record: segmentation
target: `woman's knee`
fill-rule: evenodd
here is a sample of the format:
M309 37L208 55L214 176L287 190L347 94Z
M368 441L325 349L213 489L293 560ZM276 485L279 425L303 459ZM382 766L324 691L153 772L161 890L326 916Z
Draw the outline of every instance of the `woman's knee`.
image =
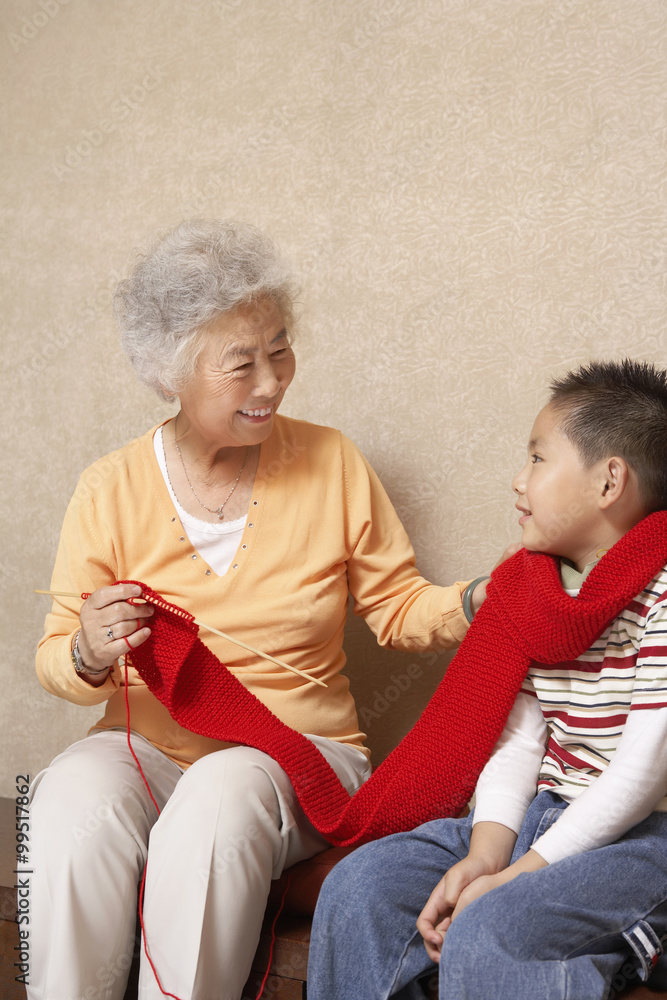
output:
M155 815L149 815L155 808L146 806L147 793L136 768L129 768L89 737L60 754L36 779L31 790L31 818L34 836L58 840L65 854L68 846L79 856L88 846L97 851L101 842L113 842L123 830L131 837L146 840Z
M286 787L291 789L288 779L278 764L264 753L248 747L235 747L206 755L191 765L180 780L176 792L176 798L181 802L188 800L198 804L209 803L209 807L219 812L227 812L227 805L233 806L234 812L240 816L248 809L254 811L258 805L278 817L279 812L278 783L282 779Z

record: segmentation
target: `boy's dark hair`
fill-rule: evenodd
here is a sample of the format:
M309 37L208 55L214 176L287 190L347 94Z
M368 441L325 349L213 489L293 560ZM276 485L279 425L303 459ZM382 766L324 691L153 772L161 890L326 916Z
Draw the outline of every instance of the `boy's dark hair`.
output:
M618 362L592 362L551 381L549 405L563 415L560 425L563 432L577 449L586 467L613 455L621 456L637 475L641 499L647 514L667 508L667 372L650 363L626 359Z

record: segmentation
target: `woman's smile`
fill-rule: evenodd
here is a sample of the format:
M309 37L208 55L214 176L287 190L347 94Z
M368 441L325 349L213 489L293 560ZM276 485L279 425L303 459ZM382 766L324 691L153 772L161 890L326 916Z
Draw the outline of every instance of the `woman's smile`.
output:
M273 406L254 409L243 409L238 411L243 417L249 420L253 423L262 423L270 419L273 413Z

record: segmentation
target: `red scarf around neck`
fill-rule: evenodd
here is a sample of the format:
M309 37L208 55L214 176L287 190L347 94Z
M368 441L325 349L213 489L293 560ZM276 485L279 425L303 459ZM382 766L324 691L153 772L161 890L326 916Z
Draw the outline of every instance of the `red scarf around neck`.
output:
M288 774L308 819L331 843L342 846L366 842L441 817L457 815L470 799L478 777L499 737L532 660L550 664L578 657L589 648L627 604L647 586L667 561L667 511L647 516L608 551L586 578L575 600L562 591L557 558L522 550L493 571L486 599L444 677L418 722L360 789L351 798L326 760L312 742L280 721L217 658L199 638L192 616L139 583L146 598L155 604L151 637L131 653L131 661L149 688L181 726L201 736L253 746L274 758Z

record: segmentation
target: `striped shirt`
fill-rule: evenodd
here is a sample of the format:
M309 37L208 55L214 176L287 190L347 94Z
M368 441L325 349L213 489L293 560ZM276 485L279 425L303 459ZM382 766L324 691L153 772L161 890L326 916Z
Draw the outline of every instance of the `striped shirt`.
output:
M524 691L538 699L548 730L548 741L538 780L538 790L551 789L571 800L595 780L608 765L617 749L630 712L667 707L667 567L641 592L611 624L593 646L576 660L549 665L532 663L523 686Z

